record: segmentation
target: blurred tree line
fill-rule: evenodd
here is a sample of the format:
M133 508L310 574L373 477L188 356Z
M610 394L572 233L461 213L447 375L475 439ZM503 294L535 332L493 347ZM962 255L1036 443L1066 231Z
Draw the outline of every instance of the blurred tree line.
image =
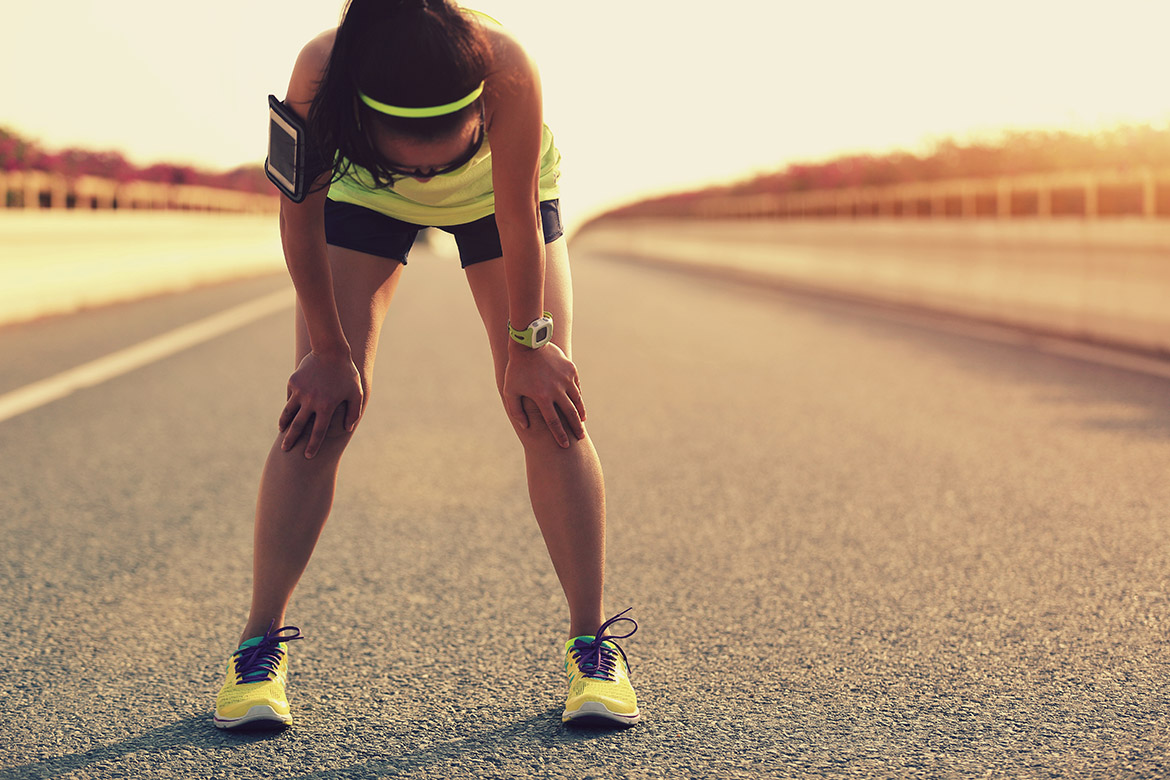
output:
M952 139L939 140L931 151L920 156L905 151L879 155L850 155L814 163L793 163L782 169L731 184L671 194L625 208L636 210L642 206L694 201L711 195L745 195L890 185L894 184L968 178L972 179L1041 173L1092 170L1123 170L1137 168L1170 169L1170 128L1160 129L1145 124L1119 126L1106 131L1084 134L1061 130L1010 131L995 140L961 144Z
M271 194L273 190L260 164L246 165L227 171L213 172L186 165L159 163L141 167L128 162L121 153L114 151L95 151L72 148L51 152L44 149L35 141L21 136L8 128L0 127L0 171L40 171L62 175L69 179L88 175L122 182L139 181L203 186L257 193Z

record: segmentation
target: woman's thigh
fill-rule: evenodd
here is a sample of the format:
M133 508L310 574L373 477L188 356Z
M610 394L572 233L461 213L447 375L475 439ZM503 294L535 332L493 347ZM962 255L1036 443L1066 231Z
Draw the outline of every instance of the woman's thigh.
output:
M478 309L485 326L493 357L497 385L501 390L507 361L509 339L508 330L508 294L503 260L497 259L468 266L465 272ZM544 308L552 314L554 322L552 341L571 359L572 313L572 287L566 239L562 236L545 246L545 273Z
M374 362L379 338L386 313L402 274L403 265L393 260L336 246L328 245L327 251L332 277L335 299L342 329L352 353L352 359L362 378L364 392L368 403ZM298 365L312 348L303 312L298 303L296 315L296 361Z

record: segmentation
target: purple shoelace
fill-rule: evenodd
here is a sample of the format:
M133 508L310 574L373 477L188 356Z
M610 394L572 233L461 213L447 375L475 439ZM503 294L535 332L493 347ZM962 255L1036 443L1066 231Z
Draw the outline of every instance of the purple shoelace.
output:
M268 681L274 673L283 653L278 644L304 638L296 626L286 626L273 630L274 620L260 642L248 647L240 647L233 655L238 657L236 667L238 683L252 683ZM292 632L288 636L284 632Z
M570 649L576 660L579 669L586 677L610 681L615 679L617 652L620 654L628 669L629 665L623 649L613 640L629 638L637 631L638 625L634 619L623 616L633 608L631 607L609 619L599 627L595 637L592 641L577 637ZM629 633L622 635L606 635L606 630L615 622L628 622L634 625ZM602 643L610 642L612 647Z

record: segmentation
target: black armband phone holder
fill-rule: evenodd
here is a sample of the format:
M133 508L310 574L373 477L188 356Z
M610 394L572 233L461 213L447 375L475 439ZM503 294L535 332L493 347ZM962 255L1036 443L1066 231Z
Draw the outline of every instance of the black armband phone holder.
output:
M307 155L307 133L304 121L273 95L269 95L269 132L268 155L265 161L265 173L277 188L292 201L299 203L305 199L310 184L306 161Z

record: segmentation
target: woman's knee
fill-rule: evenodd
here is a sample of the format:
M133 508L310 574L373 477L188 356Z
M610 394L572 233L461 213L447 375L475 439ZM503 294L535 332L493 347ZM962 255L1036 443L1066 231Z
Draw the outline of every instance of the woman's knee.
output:
M552 431L541 410L536 402L526 397L521 397L521 404L528 421L528 426L524 427L509 415L510 421L516 434L525 447L533 445L542 447L548 445L560 450ZM569 423L564 414L558 408L557 413L562 429L567 433L571 448L576 441Z
M325 462L340 456L355 433L346 429L345 423L347 412L347 403L341 403L334 412L314 456L311 460L317 462ZM289 445L282 440L287 436L287 431L281 434L280 444L285 455L303 457L316 427L316 418L311 418L301 431L296 441Z
M326 433L326 439L342 439L348 441L353 435L355 431L347 430L345 423L350 414L348 402L343 402L335 409ZM359 411L362 415L368 407L371 395L372 382L368 376L362 375L362 407Z
M318 455L331 450L334 454L340 454L361 426L357 426L353 432L346 428L346 420L349 415L348 402L341 402L334 411L325 432L324 439L320 446ZM287 451L303 455L315 427L315 419L310 419L309 423L305 426L298 439ZM363 388L363 414L368 405L370 394L366 383Z
M344 402L338 406L333 415L326 433L326 438L330 440L343 440L348 441L353 435L355 431L348 431L345 424L348 413L348 402Z
M356 430L351 432L345 428L345 421L349 413L348 402L343 402L335 412L327 432L327 438L351 438ZM364 415L369 406L372 388L372 383L369 377L362 374L362 405L359 414Z

